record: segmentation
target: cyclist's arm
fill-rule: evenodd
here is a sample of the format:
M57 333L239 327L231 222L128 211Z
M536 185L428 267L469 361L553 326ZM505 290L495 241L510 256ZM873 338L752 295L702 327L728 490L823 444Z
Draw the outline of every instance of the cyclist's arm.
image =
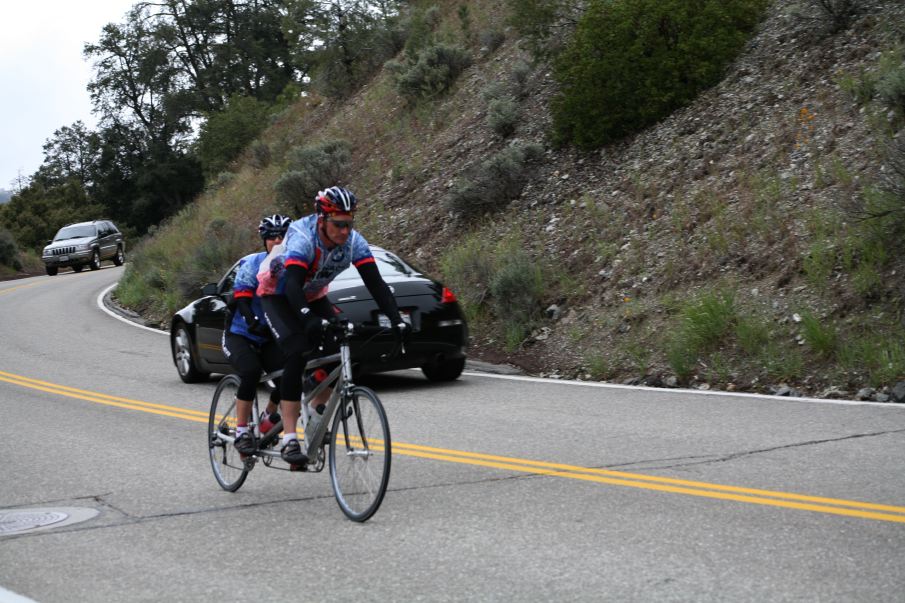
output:
M306 314L309 307L304 291L304 285L308 272L308 268L300 263L293 263L286 266L285 294L291 308L298 314Z
M245 320L246 324L250 327L259 322L259 317L256 316L252 308L252 295L240 295L240 292L235 292L235 300L236 308Z
M375 262L372 261L356 264L357 269L365 285L377 303L381 310L390 320L392 325L396 325L402 322L397 303L392 293L380 274Z

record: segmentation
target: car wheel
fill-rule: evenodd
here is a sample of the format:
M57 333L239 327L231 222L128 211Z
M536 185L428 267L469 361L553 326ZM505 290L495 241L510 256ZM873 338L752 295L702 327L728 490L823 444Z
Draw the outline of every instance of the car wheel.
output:
M125 261L124 251L123 251L122 247L118 247L115 255L113 259L113 263L117 266L122 266Z
M45 266L46 271L47 275L52 276L54 276L58 274L58 267Z
M83 270L84 266L82 265L75 265L71 267L74 272L80 272Z
M424 364L421 369L424 374L430 381L439 382L452 381L458 378L464 369L465 365L465 358L457 358L453 359L445 359Z
M185 325L181 324L177 329L172 341L172 345L173 359L179 375L183 382L188 383L194 383L205 380L209 377L209 373L204 373L196 369L194 356L192 350L192 344L190 336Z
M100 255L98 250L94 250L89 266L91 270L96 270L100 269L101 265L101 260Z

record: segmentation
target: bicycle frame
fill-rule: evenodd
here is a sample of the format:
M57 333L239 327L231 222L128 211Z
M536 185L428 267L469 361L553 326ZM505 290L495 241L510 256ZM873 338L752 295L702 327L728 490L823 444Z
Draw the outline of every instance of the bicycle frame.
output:
M300 402L304 445L309 461L298 465L274 464L281 456L276 447L283 425L280 421L262 435L259 402L255 395L249 425L259 440L255 451L243 454L234 449L237 419L234 415L236 392L242 381L235 375L226 375L219 383L212 399L208 422L208 443L210 462L216 479L224 490L234 492L243 485L248 474L259 460L267 467L293 471L321 472L329 462L331 483L339 506L347 517L358 522L367 521L379 507L387 490L392 456L390 431L386 413L377 394L370 388L354 384L350 342L351 334L385 332L381 328L343 323L329 327L339 343L339 353L309 360L304 369L308 371L336 364L323 381L312 387ZM332 389L322 414L310 415L309 404L322 396L327 387ZM262 381L269 381L282 373L278 371L263 376ZM400 341L397 349L404 349Z
M340 401L348 396L349 391L353 388L351 350L348 338L344 337L340 342L340 349L338 353L309 360L306 364L303 374L308 371L339 362L337 367L302 399L300 417L303 424L305 449L312 465L322 469L318 453L322 446L327 430ZM265 434L257 433L261 439L261 448L258 453L261 457L280 458L279 451L265 448L276 439L283 428L283 421L279 421ZM329 387L334 387L327 404L321 419L313 429L308 404ZM258 419L260 412L258 400L256 396L253 402L252 423L256 432L259 432ZM281 376L282 370L263 375L260 382L265 382ZM344 331L347 336L351 331Z

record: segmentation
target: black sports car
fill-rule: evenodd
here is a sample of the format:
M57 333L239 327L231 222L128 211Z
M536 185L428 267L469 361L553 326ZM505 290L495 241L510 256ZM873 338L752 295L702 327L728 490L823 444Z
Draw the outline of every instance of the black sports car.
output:
M466 321L454 294L439 282L420 273L396 255L378 247L371 246L381 274L393 292L404 319L412 325L413 331L405 347L405 355L386 360L381 358L396 346L392 333L375 337L352 339L352 353L357 373L371 373L410 368L420 368L428 379L435 381L450 381L459 377L465 364L468 333ZM201 297L175 313L171 321L170 337L173 360L181 379L187 383L207 379L211 373L230 373L232 369L222 352L221 339L237 269L238 261L218 282L205 285ZM341 317L352 321L389 326L389 321L381 312L353 266L336 277L329 287L328 297L342 312Z

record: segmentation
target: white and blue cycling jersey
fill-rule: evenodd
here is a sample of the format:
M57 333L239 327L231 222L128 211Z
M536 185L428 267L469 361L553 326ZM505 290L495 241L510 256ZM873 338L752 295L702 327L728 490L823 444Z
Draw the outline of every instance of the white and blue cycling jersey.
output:
M260 252L246 255L240 260L233 287L233 294L235 299L244 298L250 298L252 310L255 315L263 319L264 313L260 298L255 292L258 286L257 274L261 264L266 256L267 252ZM240 335L258 343L264 343L266 339L249 332L247 323L241 312L235 311L232 317L229 332Z
M323 243L317 233L317 215L311 215L291 223L283 244L284 250L281 258L274 258L270 265L270 269L258 274L258 295L284 294L286 275L284 268L294 265L302 266L307 272L306 281L303 288L307 301L313 301L326 295L329 284L338 274L352 265L358 266L376 262L365 239L358 231L353 229L345 244L328 249Z

